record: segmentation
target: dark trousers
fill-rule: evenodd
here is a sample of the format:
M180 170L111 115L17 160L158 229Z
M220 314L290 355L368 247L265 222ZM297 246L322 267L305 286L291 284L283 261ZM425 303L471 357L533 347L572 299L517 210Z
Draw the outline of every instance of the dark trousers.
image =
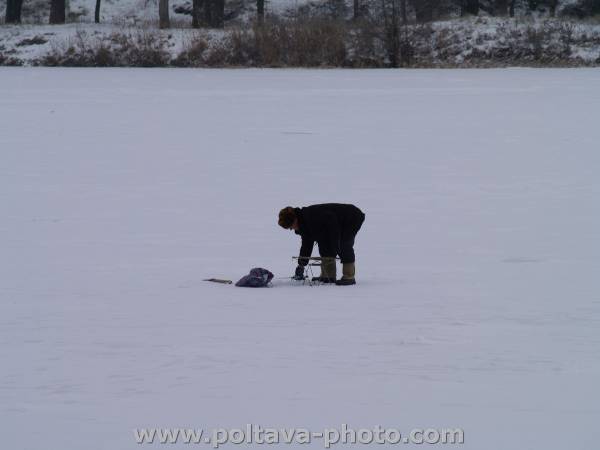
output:
M338 253L342 264L351 263L355 262L354 244L356 235L364 222L365 218L364 213L362 219L358 225L346 230L342 230L338 247ZM322 248L319 244L319 252L321 256L326 256L331 253L329 249Z

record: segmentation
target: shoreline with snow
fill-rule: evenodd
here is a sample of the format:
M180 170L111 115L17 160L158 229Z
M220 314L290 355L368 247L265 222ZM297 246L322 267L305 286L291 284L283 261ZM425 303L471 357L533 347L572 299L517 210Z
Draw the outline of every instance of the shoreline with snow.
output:
M63 25L5 25L0 28L0 65L11 66L138 67L323 67L380 68L394 66L385 43L376 29L357 26L333 21L318 24L289 22L279 22L260 28L249 26L228 27L224 30L200 30L189 28L173 28L166 30L128 25L75 23ZM400 51L399 67L418 68L566 67L591 67L600 65L600 24L559 19L519 19L481 17L448 20L407 27L404 54ZM316 37L328 32L331 37L322 46ZM276 39L284 35L288 39Z

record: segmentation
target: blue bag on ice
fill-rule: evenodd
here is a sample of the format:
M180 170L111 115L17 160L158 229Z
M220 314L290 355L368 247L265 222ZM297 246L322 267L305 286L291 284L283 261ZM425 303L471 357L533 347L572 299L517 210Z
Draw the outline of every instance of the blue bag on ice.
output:
M269 283L270 283L274 276L271 272L263 268L252 268L249 274L241 278L236 284L236 286L241 287L267 287Z

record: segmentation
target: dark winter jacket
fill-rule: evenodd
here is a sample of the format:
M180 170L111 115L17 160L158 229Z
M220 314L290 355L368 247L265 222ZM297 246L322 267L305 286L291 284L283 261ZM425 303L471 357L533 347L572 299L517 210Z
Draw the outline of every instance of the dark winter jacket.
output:
M318 242L320 255L334 257L340 253L340 242L349 239L353 239L360 228L365 218L364 213L354 205L330 203L314 205L302 208L294 208L298 221L299 229L295 232L303 238L300 253L300 257L311 257L314 242ZM300 264L305 266L308 261L300 259Z

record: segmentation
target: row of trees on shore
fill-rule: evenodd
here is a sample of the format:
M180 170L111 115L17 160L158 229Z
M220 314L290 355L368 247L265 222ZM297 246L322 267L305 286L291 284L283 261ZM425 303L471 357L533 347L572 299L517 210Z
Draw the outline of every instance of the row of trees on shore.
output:
M199 27L203 25L215 28L223 27L224 23L224 12L225 0L193 0L192 13L192 22L194 27ZM50 7L49 24L62 24L66 22L66 11L67 7L66 0L50 0ZM6 6L5 23L16 24L21 22L22 18L23 0L7 0ZM170 27L169 12L169 0L159 0L159 21L161 29ZM96 23L100 23L101 0L96 0L94 17ZM259 16L264 17L264 0L257 0L257 7Z
M478 15L482 12L496 16L507 16L514 17L516 9L535 11L541 7L546 8L550 15L554 17L563 0L353 0L352 13L354 19L358 19L367 13L371 3L380 2L385 7L391 8L398 17L405 23L410 20L422 23L431 21L452 11L462 16L471 15ZM196 28L202 27L223 28L225 19L225 0L192 0L192 26ZM61 24L66 22L66 0L50 0L49 24ZM5 23L21 23L23 0L7 0ZM161 28L170 28L169 6L169 0L158 0L158 10L159 24ZM579 0L579 7L583 14L600 13L600 0ZM263 23L265 15L265 0L256 0L257 23ZM95 7L95 22L100 23L101 0L96 0Z

